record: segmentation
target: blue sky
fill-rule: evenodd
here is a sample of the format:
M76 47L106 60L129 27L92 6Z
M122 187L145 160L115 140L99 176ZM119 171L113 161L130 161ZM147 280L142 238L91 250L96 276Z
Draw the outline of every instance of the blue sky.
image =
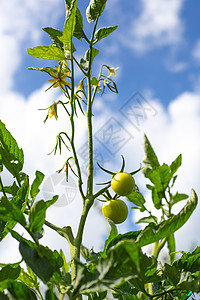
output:
M166 105L174 98L184 90L193 90L195 81L199 75L199 59L195 58L194 52L199 40L199 19L198 14L200 7L200 3L194 0L190 1L186 0L184 1L176 1L178 8L170 1L166 8L171 9L171 13L162 28L153 33L149 31L143 38L138 37L134 30L134 22L141 31L152 22L155 14L159 13L159 8L153 12L144 12L145 8L145 1L127 1L126 5L118 2L118 12L116 8L112 17L113 0L108 7L99 23L103 26L110 25L119 25L118 29L106 40L99 43L98 47L103 53L103 47L110 48L105 50L108 52L106 56L108 63L111 59L118 65L123 66L118 80L119 94L119 101L125 100L132 92L137 91L141 92L148 89ZM26 69L28 66L37 65L46 65L53 64L52 62L38 61L28 56L26 49L27 46L35 46L34 42L29 44L24 41L21 46L21 50L23 54L20 68L17 73L14 89L27 96L36 88L42 84L42 79L47 78L42 74L34 74ZM64 10L54 26L62 30L64 18ZM41 44L49 44L50 40L46 33L41 31ZM134 36L137 36L138 50L136 43L134 44ZM87 7L80 2L80 9ZM170 25L170 20L176 24ZM163 1L158 1L158 6ZM85 43L81 41L80 46ZM64 4L60 5L64 9ZM49 26L48 21L45 26ZM88 25L88 33L90 29Z
M94 108L96 120L94 124L95 146L95 158L107 167L114 170L120 168L122 153L126 158L128 172L137 169L143 157L143 133L147 134L161 162L169 163L181 153L183 154L183 165L180 171L180 179L177 183L177 189L188 194L193 186L199 194L200 160L199 132L200 120L200 45L199 18L200 2L196 0L142 0L132 1L108 0L104 13L100 19L99 26L108 26L119 25L118 29L107 38L96 45L100 52L99 56L95 59L94 77L100 65L105 64L119 68L116 73L116 81L119 91L118 95L107 93L102 97L98 94ZM63 113L59 110L59 121L52 119L43 125L45 114L37 109L47 107L62 96L58 89L52 89L45 93L45 89L50 85L47 83L48 75L26 69L31 66L38 67L55 65L56 62L35 59L27 55L27 48L45 44L50 44L50 40L46 33L41 30L42 27L52 27L62 29L65 15L63 0L1 0L0 23L0 38L1 42L0 55L0 98L1 104L0 117L15 137L19 144L24 150L26 160L25 171L30 174L31 181L37 168L49 176L54 173L63 163L66 159L66 153L62 156L47 156L54 146L55 137L59 130L66 129L66 124L62 119ZM97 248L101 246L105 227L105 223L101 215L97 216L94 208L86 229L85 243L89 246L95 244ZM48 214L48 218L61 226L66 225L63 220L67 217L68 223L76 230L76 222L80 207L78 199L60 211L58 206ZM199 225L199 209L196 210L186 228L177 233L178 247L187 249L190 245L200 243L196 229ZM85 158L81 153L86 141L86 125L82 116L77 122L77 130L78 134L77 147L83 168L85 164ZM132 229L136 220L141 216L135 212L129 214L129 220L118 227L120 232ZM150 196L144 187L146 183L140 173L136 178L138 185L144 193L150 207ZM76 44L79 59L84 55L85 47L83 41ZM112 127L123 139L114 141L109 133ZM78 6L83 13L89 1L78 0ZM62 241L57 242L49 241L48 234L44 242L50 243L52 247L62 246ZM104 176L97 170L97 182L105 181ZM187 234L191 237L186 246L182 237ZM88 35L91 29L84 16L84 22ZM94 224L96 229L96 240L92 240ZM78 72L77 77L77 85L81 78ZM5 181L11 180L6 174Z

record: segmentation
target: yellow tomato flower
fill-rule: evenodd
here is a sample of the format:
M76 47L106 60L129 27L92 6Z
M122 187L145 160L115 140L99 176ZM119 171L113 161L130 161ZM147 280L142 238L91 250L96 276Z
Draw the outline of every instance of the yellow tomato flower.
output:
M97 85L95 85L93 85L93 89L97 87L95 86L97 86L98 92L104 87L100 87L100 80Z
M61 90L65 92L66 91L64 85L70 85L70 83L64 79L70 74L70 71L68 71L65 75L64 72L60 69L62 68L58 67L57 72L57 74L53 72L48 73L54 78L48 80L46 81L53 83L53 88L55 88L59 86L61 89Z
M54 116L57 121L58 116L57 115L56 103L54 102L51 106L48 112L48 117L50 118Z
M77 92L83 93L84 89L83 80L81 80L78 85Z
M111 77L113 74L115 78L116 77L115 72L119 67L116 68L112 67L108 67L108 69L110 73L108 77Z

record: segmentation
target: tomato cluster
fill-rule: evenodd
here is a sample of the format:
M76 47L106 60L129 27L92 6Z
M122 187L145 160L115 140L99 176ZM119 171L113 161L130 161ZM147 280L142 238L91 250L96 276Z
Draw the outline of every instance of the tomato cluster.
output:
M128 208L125 202L117 198L113 198L115 199L108 199L104 205L103 204L102 210L104 217L106 217L112 220L115 224L119 224L124 222L126 219L128 215ZM114 175L111 181L111 187L112 189L117 195L122 196L126 196L130 194L131 194L134 189L135 185L135 183L134 179L131 174L123 172L119 172Z

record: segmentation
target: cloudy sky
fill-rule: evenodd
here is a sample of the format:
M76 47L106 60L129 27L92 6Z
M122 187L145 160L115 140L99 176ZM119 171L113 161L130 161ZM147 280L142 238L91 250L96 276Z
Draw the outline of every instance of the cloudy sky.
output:
M199 127L200 123L200 49L199 15L200 2L196 0L142 0L132 1L109 0L98 26L119 25L118 29L107 38L96 44L101 53L95 60L94 77L102 63L119 68L116 73L116 82L119 91L118 95L108 92L101 97L99 92L94 105L94 129L95 161L112 170L119 170L121 162L121 153L126 157L126 171L137 169L144 156L143 145L143 136L146 132L161 162L171 163L181 152L183 156L183 164L180 169L176 187L179 191L189 194L192 187L199 195L200 161ZM54 66L56 62L40 60L28 56L27 49L39 45L49 45L50 41L47 35L42 31L41 27L51 27L62 29L65 15L64 0L1 0L0 21L0 68L0 98L1 104L0 117L14 136L24 151L25 157L24 171L30 175L30 182L34 179L35 170L39 170L46 174L46 182L47 192L51 192L50 183L57 170L62 167L69 154L64 151L62 156L46 155L53 149L56 136L61 130L70 130L61 108L58 108L58 121L52 118L44 125L45 112L38 109L47 107L62 96L59 90L55 89L46 92L49 76L39 72L28 70L28 67ZM81 204L72 175L70 183L66 188L72 192L73 197L61 201L51 208L47 216L49 221L53 222L59 226L71 225L75 231L81 208ZM107 227L98 207L91 210L86 227L84 244L97 250L101 248ZM198 207L187 225L177 232L177 249L187 250L199 243L200 239L198 234L200 209ZM85 159L86 127L84 116L76 120L77 134L77 147L83 172L86 167ZM43 243L57 249L61 247L68 251L62 238L58 238L48 228ZM121 233L136 228L134 223L139 216L130 211L128 220L118 228ZM85 31L89 36L92 30L86 21L84 13L89 1L78 0L78 6L84 16ZM1 257L9 261L11 256L6 247L12 243L7 237L0 247ZM149 202L150 198L145 186L146 182L141 173L135 177L137 183ZM76 44L78 61L84 56L85 46L84 41ZM105 175L95 168L96 182L105 181ZM5 172L4 182L8 184L12 180ZM76 72L77 85L81 77L80 72ZM41 191L41 197L45 198L45 184Z

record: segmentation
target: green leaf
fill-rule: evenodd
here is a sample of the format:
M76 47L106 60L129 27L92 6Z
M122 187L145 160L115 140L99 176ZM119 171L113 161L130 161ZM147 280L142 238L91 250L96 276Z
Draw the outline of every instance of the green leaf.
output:
M170 167L172 175L173 174L176 172L181 165L182 163L182 155L181 154L171 163Z
M151 223L147 226L146 226L144 230L128 232L124 234L120 234L113 238L107 247L107 249L108 249L120 241L130 239L135 242L138 246L138 247L142 247L149 244L153 243L171 235L185 224L195 209L197 205L197 196L194 190L192 190L191 193L190 199L188 200L186 204L177 215L174 215L169 218L158 225Z
M27 69L31 70L35 70L47 73L47 74L51 75L51 72L54 72L56 75L56 70L50 67L34 68L36 67L30 67Z
M77 261L76 260L77 270L77 274L76 279L74 283L74 291L72 296L76 296L81 293L99 292L103 292L109 289L119 285L123 283L127 280L138 275L138 269L140 262L140 253L138 247L131 241L125 240L120 242L108 251L107 257L98 259L94 263L94 261L88 266L86 266Z
M139 246L140 247L153 243L162 239L165 237L167 237L176 231L184 225L187 221L193 212L197 205L197 196L194 190L193 191L192 189L190 198L187 203L181 210L177 215L174 215L161 223L157 226L152 223L145 228L145 229L141 231L137 238L136 242Z
M112 239L116 237L118 233L117 228L114 222L113 222L109 219L108 218L109 225L110 223L111 228L108 238L105 242L104 248L103 252L100 253L102 257L103 256L106 255L107 246L108 246Z
M36 245L35 243L31 241L26 239L15 231L11 229L10 232L13 238L14 238L19 242L23 241L24 242L27 244L31 247L35 247Z
M148 139L146 135L144 135L144 144L145 156L143 160L143 161L147 168L148 167L153 167L151 168L158 167L160 165L157 157Z
M90 49L88 49L85 54L85 58L83 58L85 59L81 58L80 63L81 67L85 70L87 71L89 66L90 56ZM92 53L91 62L93 62L94 58L98 55L99 51L99 50L93 47L92 48ZM95 78L94 76L93 78Z
M10 186L4 186L4 190L6 194L10 194L10 195L14 196L16 195L19 188L14 180L14 183ZM2 192L2 189L0 184L0 192Z
M175 239L174 234L171 234L168 238L167 242L167 246L169 250L170 260L172 264L175 259L175 250L176 252Z
M23 150L19 148L17 142L6 128L4 124L0 121L0 159L3 164L14 177L19 181L20 181L20 177L19 172L22 170L24 162L24 157Z
M17 279L19 276L21 269L19 265L15 266L9 264L7 265L0 270L0 282L8 279Z
M71 46L73 34L75 29L76 20L76 16L77 2L79 0L72 0L71 3L70 9L68 10L66 15L66 19L63 30L63 35L59 37L59 40L62 41L63 44L66 45L66 49L70 51L71 50Z
M4 171L3 170L3 163L1 155L0 156L0 172Z
M177 269L182 270L185 272L189 271L190 272L194 273L199 271L200 269L200 247L198 246L194 251L190 252L183 252L183 253L180 259L176 260L173 264Z
M168 265L170 264L165 263L164 270L165 273L174 286L176 286L178 283L180 279L180 274L176 267L174 266Z
M74 31L73 35L75 35L73 36L80 40L85 37L85 35L83 31L83 19L80 11L77 7L76 12L76 22Z
M106 37L110 34L115 30L117 29L118 25L114 26L106 27L101 28L96 31L94 36L95 40L94 40L93 44L97 43L97 42Z
M157 219L158 221L157 217L153 216L148 216L150 217L144 217L137 221L136 223L153 223L157 225Z
M41 28L49 35L53 42L53 45L59 45L61 48L63 45L61 41L60 41L58 37L61 37L63 34L64 33L60 30L49 27L44 27L46 28Z
M85 35L83 31L83 19L80 11L77 7L76 10L76 19L74 33L73 32L74 37L75 37L80 40L81 40L81 38L85 37ZM67 14L70 9L71 4L72 0L65 0L66 8L67 12Z
M194 278L190 279L190 281L187 280L180 282L181 283L177 285L177 289L180 289L188 291L192 291L198 293L200 292L200 279L197 278L193 279ZM186 299L188 299L187 297Z
M56 250L52 251L47 247L45 247L41 245L34 247L32 247L22 240L20 243L19 248L21 254L23 258L26 263L32 270L44 283L48 282L53 275L54 272L59 272L59 268L62 266L63 262L62 258L60 256Z
M46 211L47 207L45 202L44 200L40 200L40 201L35 202L31 209L29 216L29 230L34 233L38 233L41 231L45 221Z
M165 191L168 186L171 179L173 175L171 174L170 167L166 164L161 165L163 166L159 166L152 169L146 169L145 173L145 177L150 179L150 181L154 184L153 188L151 185L150 189L152 190L152 198L154 205L156 209L160 209L161 203L161 201L164 196Z
M36 176L31 186L30 193L31 197L34 199L39 192L40 190L39 191L39 186L40 186L43 180L45 175L41 172L40 171L36 171L35 176Z
M10 201L5 197L4 196L1 198L0 207L0 219L3 221L14 221L20 223L24 228L26 225L26 220L22 212L13 202L14 201Z
M141 230L139 231L134 231L128 232L124 234L119 234L111 240L107 246L107 250L112 247L114 246L121 241L126 240L136 241L137 238L141 231Z
M26 207L27 201L28 203L29 187L29 178L30 177L26 176L22 185L19 189L16 195L16 196L13 197L13 201L22 212L24 212L24 211Z
M58 299L55 294L54 295L53 289L48 289L45 293L45 300L58 300Z
M140 208L141 211L145 211L145 207L144 206L145 200L143 196L139 191L135 190L136 191L133 191L130 195L126 196L127 200L131 202L135 205Z
M14 184L9 188L11 188L10 192L14 194L16 195L13 198L12 203L23 212L24 212L25 209L27 204L28 199L29 187L29 183L28 176L26 176L24 180L23 184L20 188L18 187L17 187L15 181ZM10 228L11 229L16 225L17 221L13 219L10 219L10 221L8 217L7 222L5 222L1 221L0 230L0 241L10 232ZM1 217L1 207L0 209L0 219ZM16 192L17 190L17 194Z
M188 195L182 193L178 193L178 191L172 198L172 203L171 204L173 205L178 202L184 200L188 198Z
M8 280L6 281L5 281L0 284L0 288L7 289L12 296L13 298L11 299L19 300L26 299L33 300L37 300L37 298L34 292L25 285L24 283L13 280Z
M45 46L38 46L33 48L29 48L28 50L28 54L35 57L44 59L49 60L58 60L56 61L64 60L65 58L64 52L59 48L55 46L50 45L50 46L43 45Z
M46 201L42 200L35 202L31 209L29 216L29 230L34 233L39 233L42 229L45 222L46 211L48 207L52 205L57 201L58 197L59 196L54 196L52 200L50 200Z
M105 7L107 0L90 0L90 2L87 8L86 12L86 16L89 23L91 23L97 20L98 18L102 13Z

